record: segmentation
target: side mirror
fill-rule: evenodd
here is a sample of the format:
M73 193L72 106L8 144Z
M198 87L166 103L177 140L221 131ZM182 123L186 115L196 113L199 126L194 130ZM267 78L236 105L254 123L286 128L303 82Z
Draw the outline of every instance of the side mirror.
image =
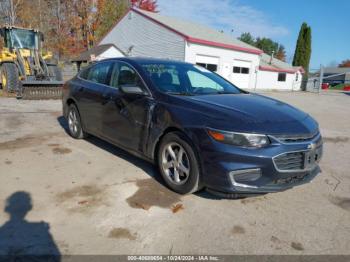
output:
M146 95L146 92L143 91L141 87L137 86L121 86L120 89L123 93L133 95Z

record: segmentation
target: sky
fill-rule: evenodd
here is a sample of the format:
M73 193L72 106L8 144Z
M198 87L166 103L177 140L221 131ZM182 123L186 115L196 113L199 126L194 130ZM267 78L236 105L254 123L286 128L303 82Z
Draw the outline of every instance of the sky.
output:
M268 37L277 42L285 46L287 53L287 62L292 62L296 43L301 24L305 22L312 28L312 55L310 65L311 70L319 68L321 64L325 66L335 66L345 59L350 59L350 0L239 0L158 0L158 9L160 14L176 17L186 20L191 21L210 26L219 30L224 30L225 33L237 38L243 32L249 32L256 37Z

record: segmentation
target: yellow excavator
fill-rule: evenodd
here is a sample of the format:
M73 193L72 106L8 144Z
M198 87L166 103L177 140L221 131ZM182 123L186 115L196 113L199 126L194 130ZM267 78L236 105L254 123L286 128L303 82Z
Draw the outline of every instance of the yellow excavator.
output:
M37 30L17 27L4 26L0 28L0 83L4 94L15 95L19 98L28 99L53 99L61 97L61 90L63 83L62 74L57 64L53 60L52 52L43 52L42 47L44 37L42 33Z

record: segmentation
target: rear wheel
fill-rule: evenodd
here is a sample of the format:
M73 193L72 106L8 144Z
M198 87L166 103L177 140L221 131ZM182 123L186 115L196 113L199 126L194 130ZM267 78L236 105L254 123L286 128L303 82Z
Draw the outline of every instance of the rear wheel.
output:
M59 81L63 81L62 73L60 69L57 65L47 65L50 77L52 77L54 80Z
M85 132L83 131L82 124L79 112L75 104L71 104L69 107L68 112L68 126L69 132L72 137L76 139L82 139L86 137L87 136Z
M198 161L195 153L186 136L179 132L175 132L165 135L161 142L158 153L158 165L162 176L167 185L174 191L181 194L189 194L199 190L200 176L200 172L199 161Z
M18 89L20 84L19 77L19 73L17 67L14 63L3 63L1 67L0 73L1 83L2 89L6 92L16 92Z

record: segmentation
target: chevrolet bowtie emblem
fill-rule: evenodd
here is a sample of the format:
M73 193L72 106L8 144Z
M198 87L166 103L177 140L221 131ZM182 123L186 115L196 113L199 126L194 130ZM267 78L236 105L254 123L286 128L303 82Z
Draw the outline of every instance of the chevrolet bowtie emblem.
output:
M312 143L308 145L308 149L312 150L316 149L316 144L314 143Z

